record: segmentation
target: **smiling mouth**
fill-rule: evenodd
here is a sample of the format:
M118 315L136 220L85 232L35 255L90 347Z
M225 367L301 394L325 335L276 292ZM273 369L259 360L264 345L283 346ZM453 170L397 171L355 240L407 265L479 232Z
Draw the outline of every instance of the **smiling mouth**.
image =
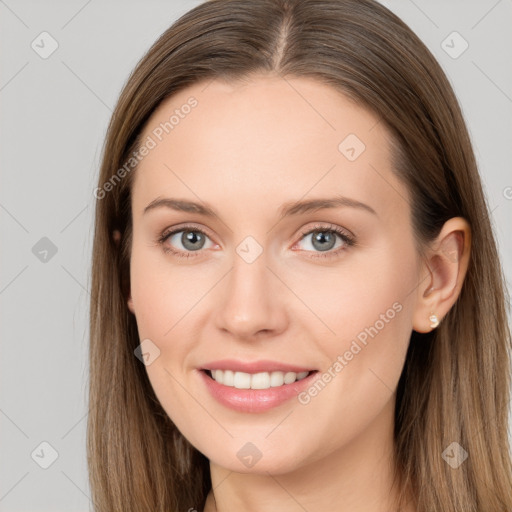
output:
M301 380L316 372L317 370L300 372L284 372L280 371L251 373L227 370L207 370L203 370L211 379L222 385L239 389L267 389L285 386Z

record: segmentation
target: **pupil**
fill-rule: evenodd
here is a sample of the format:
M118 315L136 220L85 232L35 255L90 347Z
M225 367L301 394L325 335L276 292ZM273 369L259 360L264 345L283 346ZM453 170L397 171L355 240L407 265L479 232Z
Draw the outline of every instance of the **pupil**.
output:
M194 245L201 241L202 235L197 232L188 231L184 232L182 239L183 238L182 242L184 246L192 250L196 250L201 248L196 245Z
M313 240L313 245L321 251L330 250L334 245L335 240L332 233L320 231L314 235ZM320 245L317 247L315 244L316 242L320 242ZM327 245L321 242L328 242Z

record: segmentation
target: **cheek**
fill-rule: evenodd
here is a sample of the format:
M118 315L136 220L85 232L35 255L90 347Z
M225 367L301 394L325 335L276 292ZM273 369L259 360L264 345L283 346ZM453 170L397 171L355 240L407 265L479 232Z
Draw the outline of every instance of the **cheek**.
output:
M201 292L199 284L205 280L194 281L194 271L192 267L180 267L170 262L161 249L139 247L134 249L130 265L131 292L140 336L151 339L160 340L171 338L180 320L185 317L199 299ZM206 290L202 290L203 295Z
M320 373L320 379L299 396L300 407L295 417L307 423L313 417L318 438L325 440L315 448L316 458L349 443L383 415L391 415L388 421L392 422L393 400L396 387L402 371L412 328L411 319L412 311L406 275L399 281L392 265L383 265L387 271L382 273L370 270L345 280L347 287L346 292L335 305L325 300L325 319L337 334L325 337L317 343L326 356L327 363ZM283 429L275 438L276 446L281 442L286 444L288 432Z
M130 270L131 290L140 340L151 340L149 346L154 355L151 363L144 367L156 396L169 417L179 429L188 432L192 429L187 411L190 406L190 396L183 391L183 372L191 346L189 341L194 337L193 328L193 305L198 302L199 289L194 290L194 286L190 279L190 274L170 265L155 249L135 249L132 253Z
M334 269L305 278L303 272L300 280L296 280L295 291L328 328L329 332L323 338L322 345L332 361L338 355L349 349L352 341L357 340L362 347L373 339L382 340L375 349L384 353L388 342L396 345L398 333L402 333L401 338L407 338L407 330L412 326L409 304L414 296L411 292L416 284L416 270L411 258L412 252L404 250L401 255L397 255L388 247L384 245L377 250L358 256Z
M156 248L140 248L141 244L133 251L130 270L131 290L140 341L150 339L153 349L158 355L151 364L145 367L152 386L158 398L171 418L179 424L181 419L188 416L184 413L190 405L188 396L180 385L184 383L183 377L190 368L190 355L201 338L201 316L207 299L206 295L218 278L213 269L199 272L192 266L179 266L169 261L165 254L160 254Z
M415 295L411 292L418 283L413 249L405 247L398 255L388 246L376 251L349 267L316 283L331 292L323 294L309 294L311 308L319 312L322 319L332 332L318 342L328 361L324 370L326 386L331 390L324 394L331 396L327 401L343 396L337 414L345 415L360 409L361 399L370 408L378 409L390 398L401 374L412 329L413 302ZM315 413L322 414L322 408L327 403L320 399L323 403ZM304 403L309 400L312 396L304 396Z

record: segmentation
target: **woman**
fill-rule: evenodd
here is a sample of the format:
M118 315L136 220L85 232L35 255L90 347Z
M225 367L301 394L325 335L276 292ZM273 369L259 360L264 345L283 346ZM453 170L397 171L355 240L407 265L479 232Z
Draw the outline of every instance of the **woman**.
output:
M428 511L503 511L512 509L510 448L507 433L511 339L505 311L505 290L487 207L467 130L452 88L431 53L401 20L373 0L210 0L189 11L161 36L133 71L121 95L108 130L98 186L92 277L88 458L95 511L245 510Z

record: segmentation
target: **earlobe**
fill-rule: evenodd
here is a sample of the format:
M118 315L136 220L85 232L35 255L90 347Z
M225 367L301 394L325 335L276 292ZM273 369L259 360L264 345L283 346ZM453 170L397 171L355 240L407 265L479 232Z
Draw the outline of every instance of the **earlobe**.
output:
M116 229L112 233L112 237L116 245L119 246L120 241L121 239L121 235L120 231Z
M457 217L448 220L444 225L436 240L432 243L424 260L418 289L417 302L413 317L413 329L418 332L426 333L436 328L449 311L459 296L469 263L471 236L470 225L463 217Z
M133 298L132 300L131 294L130 294L127 300L128 309L132 312L131 313L135 314L133 303Z
M112 238L117 247L119 248L121 240L121 233L119 230L115 229L112 233ZM133 301L133 300L130 293L127 299L127 304L128 308L132 314L135 314L134 310Z

